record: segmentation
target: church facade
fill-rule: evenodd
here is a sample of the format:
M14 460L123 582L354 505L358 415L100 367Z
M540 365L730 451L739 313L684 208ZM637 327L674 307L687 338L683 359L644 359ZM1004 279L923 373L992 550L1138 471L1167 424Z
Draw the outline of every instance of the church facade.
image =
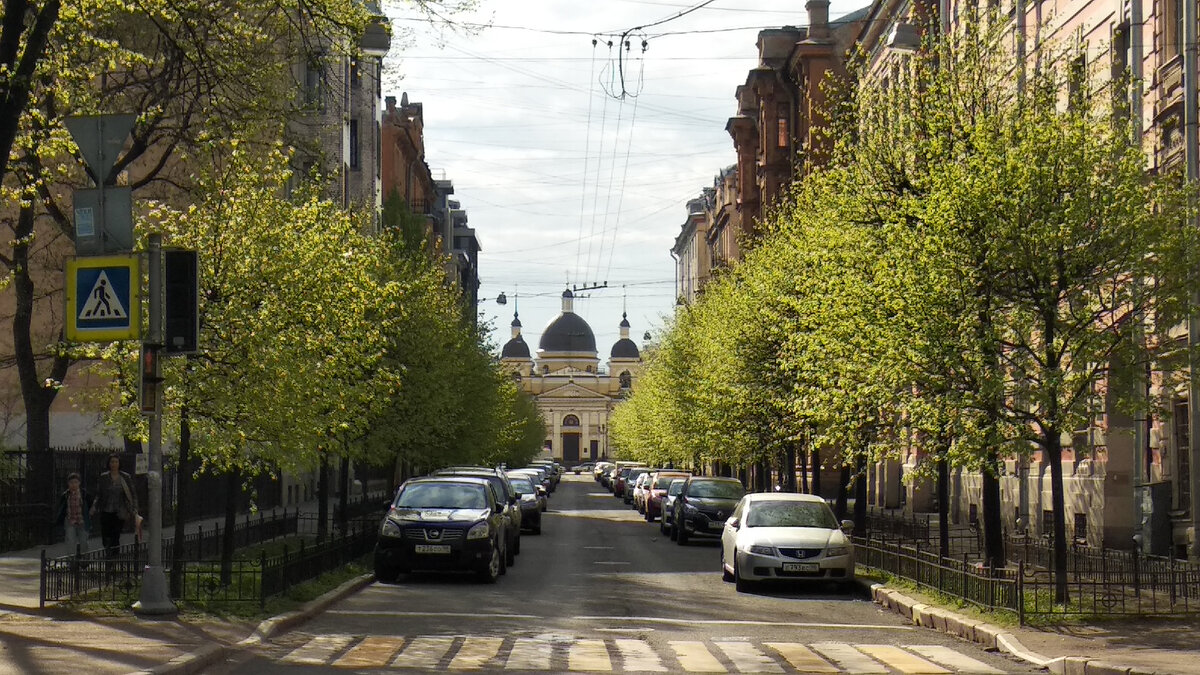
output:
M547 432L543 454L568 466L581 462L607 459L611 454L607 436L609 417L616 403L631 392L642 365L640 350L629 337L630 324L624 314L620 326L620 339L611 347L607 369L601 368L594 333L586 321L573 311L574 294L568 289L562 295L562 313L543 330L535 360L521 333L522 324L516 314L512 323L512 338L502 348L501 363L519 383L523 391L532 396L545 421Z

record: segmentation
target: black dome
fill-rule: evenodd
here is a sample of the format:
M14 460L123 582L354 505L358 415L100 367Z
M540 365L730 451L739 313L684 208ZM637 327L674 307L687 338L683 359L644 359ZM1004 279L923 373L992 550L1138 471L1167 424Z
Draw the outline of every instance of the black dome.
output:
M542 333L539 343L539 349L546 352L583 352L596 353L596 341L591 328L583 318L572 312L567 311L563 313L549 324Z
M521 335L512 339L503 346L501 354L501 358L530 358L531 354L528 346Z
M640 358L640 353L638 348L634 342L628 338L622 338L613 345L610 355L611 358L628 358L635 359Z

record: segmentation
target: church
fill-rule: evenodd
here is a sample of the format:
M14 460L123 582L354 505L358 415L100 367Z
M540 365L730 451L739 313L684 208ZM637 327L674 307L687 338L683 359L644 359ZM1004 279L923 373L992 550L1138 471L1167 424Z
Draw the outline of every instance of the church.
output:
M547 431L543 455L561 462L568 467L576 463L606 459L610 456L607 437L609 415L619 400L631 393L642 364L639 348L629 337L630 325L624 313L620 325L620 339L611 347L607 370L601 368L594 334L588 323L573 311L574 294L567 289L562 296L562 311L542 332L535 361L521 333L521 323L516 313L512 322L512 337L501 349L501 363L517 380L523 391L532 396L543 416Z

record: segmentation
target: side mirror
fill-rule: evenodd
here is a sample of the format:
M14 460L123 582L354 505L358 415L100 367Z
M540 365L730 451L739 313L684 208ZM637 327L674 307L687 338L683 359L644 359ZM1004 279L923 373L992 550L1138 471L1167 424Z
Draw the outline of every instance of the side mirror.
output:
M848 533L852 532L854 528L854 521L850 520L842 520L840 526L840 528L843 532Z
M730 517L725 523L733 529L737 531L740 527L740 520L735 517Z

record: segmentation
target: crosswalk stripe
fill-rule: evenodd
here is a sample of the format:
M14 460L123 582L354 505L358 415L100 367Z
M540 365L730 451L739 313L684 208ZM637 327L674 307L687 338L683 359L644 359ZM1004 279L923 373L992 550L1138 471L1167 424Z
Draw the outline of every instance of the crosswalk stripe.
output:
M841 672L804 645L797 643L765 643L766 646L778 652L798 671L804 673L836 673Z
M783 672L782 667L769 656L760 651L753 645L747 642L713 642L717 647L732 661L739 672L748 673L778 673Z
M810 644L813 650L836 664L846 673L863 674L888 673L887 669L875 661L848 644L827 642Z
M646 641L633 639L618 639L614 641L620 651L624 670L643 672L667 672L659 656Z
M323 665L336 653L342 650L354 639L350 635L326 635L314 637L302 646L294 650L281 660L286 663L308 665Z
M497 655L503 643L503 638L479 637L467 637L448 667L451 670L465 670L480 669L489 661Z
M553 649L553 644L547 641L521 638L515 641L506 664L506 668L512 670L549 670L551 657Z
M950 671L922 658L909 653L899 647L888 645L855 645L859 650L906 674L939 675L949 673Z
M703 642L695 641L673 641L669 643L684 670L688 672L711 673L724 673L728 672L724 665L711 654Z
M454 638L448 637L425 637L413 639L393 661L392 666L402 668L413 668L429 670L435 669L453 645Z
M952 668L955 672L979 675L1003 675L1004 671L994 668L983 662L944 646L938 645L906 645L906 648L940 664Z
M579 640L571 645L568 655L568 668L572 671L612 671L612 665L604 640Z
M385 668L403 644L405 639L397 637L370 636L365 638L332 665L339 667L360 668Z

